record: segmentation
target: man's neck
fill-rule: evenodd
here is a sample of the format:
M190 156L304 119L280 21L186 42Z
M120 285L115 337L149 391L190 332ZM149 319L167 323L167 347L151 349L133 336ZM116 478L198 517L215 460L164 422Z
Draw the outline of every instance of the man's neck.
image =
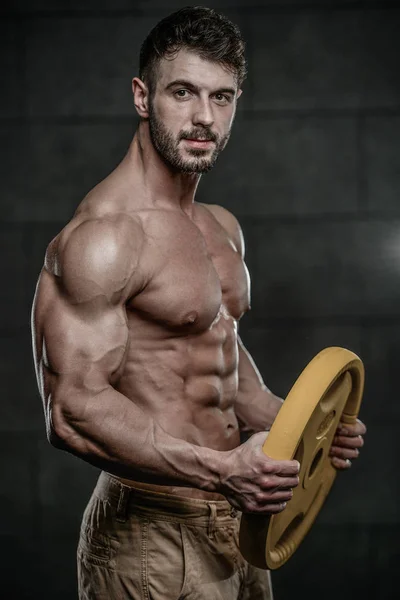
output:
M171 167L166 164L155 149L150 137L148 122L141 120L124 161L133 172L135 181L141 186L146 197L155 207L168 204L172 206L178 206L186 212L190 213L193 205L195 194L201 174L191 174L174 171Z

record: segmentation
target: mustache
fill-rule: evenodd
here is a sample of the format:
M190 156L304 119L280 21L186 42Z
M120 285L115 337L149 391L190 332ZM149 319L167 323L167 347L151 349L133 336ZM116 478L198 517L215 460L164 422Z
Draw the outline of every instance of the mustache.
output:
M184 139L191 139L199 141L211 141L215 143L218 141L218 136L209 130L198 130L194 129L189 131L182 131L179 136L179 140Z

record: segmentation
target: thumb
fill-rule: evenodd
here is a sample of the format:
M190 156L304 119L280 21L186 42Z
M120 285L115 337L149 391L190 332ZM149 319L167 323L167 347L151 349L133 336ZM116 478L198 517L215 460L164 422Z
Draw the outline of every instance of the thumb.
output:
M269 430L267 431L258 432L251 437L254 443L260 444L260 446L264 446L263 445L267 439L269 434Z

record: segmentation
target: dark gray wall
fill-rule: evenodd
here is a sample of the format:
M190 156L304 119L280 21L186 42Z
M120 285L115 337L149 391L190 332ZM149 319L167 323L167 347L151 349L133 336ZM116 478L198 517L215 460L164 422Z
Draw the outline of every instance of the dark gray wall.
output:
M270 388L284 396L301 370L317 351L328 345L341 345L356 351L365 361L367 377L362 416L369 426L366 448L350 472L341 475L309 536L289 563L274 574L276 600L300 596L309 599L393 598L400 536L398 353L400 349L400 108L399 41L400 7L398 2L263 1L256 4L221 0L208 5L218 7L240 25L248 42L249 73L230 144L213 172L203 178L198 196L200 200L223 204L240 218L247 240L247 259L253 281L253 312L243 320L242 333ZM35 284L47 243L64 225L85 193L117 164L125 152L136 125L130 90L130 78L137 73L138 48L147 31L163 16L188 2L109 0L15 0L2 2L0 70L1 190L1 357L0 450L3 459L0 482L2 591L12 585L5 598L75 599L75 548L81 515L97 474L96 470L48 445L33 370L30 345L29 312Z

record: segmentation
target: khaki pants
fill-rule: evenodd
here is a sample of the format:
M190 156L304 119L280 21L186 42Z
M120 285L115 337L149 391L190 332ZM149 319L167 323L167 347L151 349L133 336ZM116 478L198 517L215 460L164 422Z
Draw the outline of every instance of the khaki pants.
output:
M103 471L84 514L78 548L78 583L80 600L264 600L272 600L269 572L252 567L241 556L238 547L239 514L225 501L208 501L188 498L128 487Z

